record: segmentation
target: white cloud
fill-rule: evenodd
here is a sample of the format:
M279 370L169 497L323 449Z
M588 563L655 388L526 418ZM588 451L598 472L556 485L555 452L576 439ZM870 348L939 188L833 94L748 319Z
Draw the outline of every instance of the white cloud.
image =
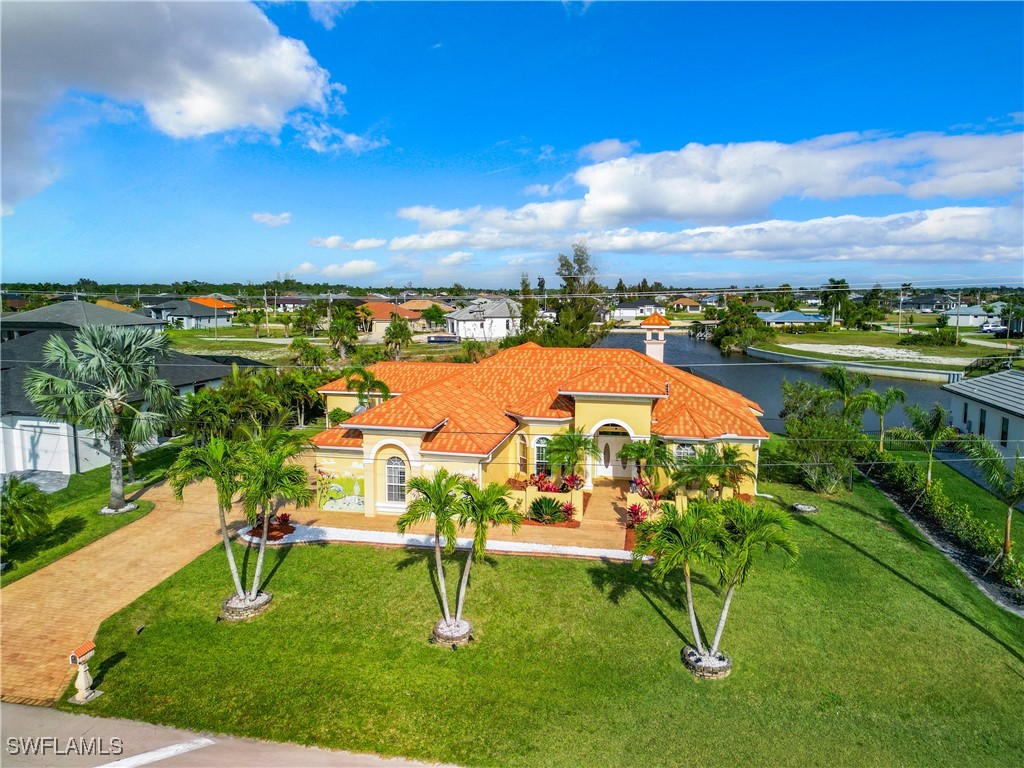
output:
M338 19L346 12L354 6L356 2L343 2L336 0L311 0L307 5L311 18L318 23L325 29L329 31L335 27Z
M467 263L474 258L474 253L463 251L457 251L441 258L436 262L443 267L451 267Z
M383 239L367 238L359 239L350 243L346 241L343 237L335 235L324 238L312 238L308 244L318 247L341 250L367 250L381 247L387 244L387 240Z
M252 213L252 220L258 223L264 224L268 227L279 227L285 225L290 224L292 219L292 214L289 212L284 212L280 214L274 214L267 212Z
M631 155L639 145L639 141L633 140L626 142L612 138L588 144L580 148L578 155L582 158L597 162L601 162Z
M324 276L335 278L357 278L369 276L377 273L382 270L382 266L373 260L367 259L361 259L357 260L353 260L343 263L326 265L321 271Z
M344 113L338 97L345 89L330 82L330 74L318 64L302 41L283 36L256 5L245 3L13 3L4 5L2 59L4 78L2 98L3 198L6 208L50 185L58 175L57 164L48 154L62 127L53 123L54 107L70 94L83 94L133 109L137 105L157 130L176 139L191 139L224 132L239 132L277 138L284 124L292 125L313 149L344 148L358 153L385 144L387 139L371 139L341 132L328 121Z
M294 274L312 274L317 272L318 268L312 263L307 261L302 263L290 271Z

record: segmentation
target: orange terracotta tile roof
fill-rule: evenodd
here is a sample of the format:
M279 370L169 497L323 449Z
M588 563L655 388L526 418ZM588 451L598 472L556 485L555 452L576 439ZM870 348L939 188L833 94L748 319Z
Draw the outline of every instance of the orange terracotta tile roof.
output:
M437 306L446 312L454 311L454 307L440 302L422 299L417 299L405 302L400 306L408 310L420 312L432 306Z
M362 433L357 430L335 427L326 430L312 437L311 442L318 447L341 447L360 448L362 445Z
M195 303L216 309L235 309L237 305L212 297L194 297L190 299Z
M393 394L401 394L415 390L444 378L466 368L468 364L394 361L372 364L368 369L377 378L384 382ZM337 392L342 393L352 391L348 386L345 379L341 378L325 385L317 391L324 393Z
M671 326L671 324L664 316L657 312L655 312L643 320L640 324L641 327L653 327L651 328L664 327L666 328Z
M391 313L396 313L401 317L407 319L420 319L422 314L391 303L376 301L369 301L359 306L366 307L371 311L373 320L381 321L390 320Z
M351 429L401 427L426 431L422 450L485 455L497 447L518 427L515 418L572 418L575 400L565 392L642 395L653 399L652 432L666 437L710 439L726 435L766 439L767 434L758 421L759 406L736 392L664 364L631 349L594 349L544 348L532 343L505 350L475 365L420 363L382 363L372 367L376 376L421 384L407 388L404 393L349 419ZM418 368L437 367L436 374Z
M112 301L104 299L98 299L95 305L105 307L109 309L113 309L121 311L131 312L132 308L128 306Z
M672 304L676 306L700 306L698 302L692 299L686 297L682 297L673 301Z

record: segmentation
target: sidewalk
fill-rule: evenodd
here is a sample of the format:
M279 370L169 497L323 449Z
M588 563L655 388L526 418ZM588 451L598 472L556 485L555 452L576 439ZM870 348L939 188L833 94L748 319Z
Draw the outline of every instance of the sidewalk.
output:
M80 643L93 638L101 622L182 568L220 541L215 497L210 484L187 489L184 504L177 503L165 482L147 489L142 497L156 503L153 512L0 590L0 700L49 706L62 695L72 675L67 654ZM102 663L104 650L97 651L97 660Z

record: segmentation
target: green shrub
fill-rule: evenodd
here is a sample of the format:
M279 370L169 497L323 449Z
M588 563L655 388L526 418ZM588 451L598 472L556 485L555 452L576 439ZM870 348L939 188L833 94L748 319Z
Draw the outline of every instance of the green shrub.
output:
M327 415L331 425L337 425L342 423L351 417L351 413L339 407L331 410Z
M941 328L929 333L919 333L907 334L899 339L898 344L908 346L941 347L953 347L958 346L958 341L955 329L945 328Z
M531 503L527 517L528 519L547 524L563 522L567 519L563 504L551 497L539 497Z

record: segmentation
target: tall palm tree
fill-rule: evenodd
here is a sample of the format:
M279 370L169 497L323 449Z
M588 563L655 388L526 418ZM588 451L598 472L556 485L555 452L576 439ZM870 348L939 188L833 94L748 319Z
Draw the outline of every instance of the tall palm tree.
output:
M657 470L663 470L670 475L675 467L676 461L671 448L663 439L653 434L649 440L636 440L625 444L619 451L617 457L635 461L640 465L640 473L653 483Z
M231 510L234 496L238 492L241 481L241 466L238 454L240 446L221 437L214 437L203 444L183 448L168 471L168 481L178 502L183 501L183 491L186 486L212 479L217 494L219 521L222 539L237 598L241 601L246 601L248 597L242 586L230 539L227 523L227 513Z
M885 417L897 404L904 403L906 399L906 393L901 389L889 386L883 394L873 390L868 390L862 394L868 409L879 416L879 452L883 451L884 447L885 423Z
M180 431L191 437L197 446L201 446L214 437L227 437L231 432L233 420L229 405L222 391L218 389L203 389L187 396L184 411L180 421Z
M672 489L677 490L692 484L696 484L703 497L708 498L715 485L712 479L719 479L723 470L722 459L715 445L708 443L698 447L692 455L684 457L676 461L676 467L672 474Z
M434 520L435 565L439 584L444 620L446 625L452 624L447 593L441 541L445 540L444 553L450 555L456 548L456 518L463 512L464 498L462 487L465 478L441 468L429 479L422 477L413 477L408 482L408 489L418 495L410 503L406 512L397 519L398 532L406 533L414 524Z
M560 467L563 474L576 474L579 467L589 458L598 458L600 454L595 438L586 434L583 430L566 429L557 433L551 437L547 445L547 460L550 467Z
M728 587L710 652L712 658L717 655L728 614L736 588L745 582L753 568L758 551L770 552L774 550L782 553L791 564L799 557L798 547L790 535L792 520L788 512L748 505L738 500L723 502L725 541L721 573L722 584Z
M718 569L721 558L721 548L724 538L721 518L715 505L696 500L683 514L674 504L663 505L661 515L639 524L633 553L634 563L638 567L645 555L654 558L652 575L661 582L671 573L679 569L683 572L688 613L696 650L703 656L705 651L694 603L691 580L691 566L705 565Z
M937 401L929 412L917 404L905 407L904 411L911 423L910 427L896 427L890 431L890 436L899 440L908 441L928 454L926 483L926 487L930 487L932 480L932 471L934 452L942 444L957 438L958 433L948 422L949 412Z
M831 312L831 323L834 325L837 313L841 315L848 302L849 290L849 285L845 279L839 279L829 278L827 285L823 287L819 296L821 309Z
M862 373L851 373L846 366L838 364L828 366L821 371L821 375L835 399L842 403L842 415L848 420L861 415L867 404L861 391L869 386L871 381L867 375Z
M358 340L359 330L354 311L347 314L340 313L333 314L328 330L328 337L339 359L343 362L347 360L347 356L355 346Z
M982 472L993 495L1007 506L1007 513L1002 551L1002 557L1010 556L1012 547L1011 528L1014 509L1024 498L1024 464L1019 448L1016 452L1012 467L1008 467L1005 457L987 440L980 436L973 435L963 438L962 443L967 454Z
M377 378L373 372L367 368L357 365L347 367L341 371L341 375L344 379L348 388L356 393L359 404L364 406L368 405L370 396L375 393L380 394L382 401L390 399L390 389L385 382Z
M26 379L26 392L45 418L85 427L105 436L109 440L111 475L108 508L116 512L125 507L122 461L123 449L122 417L130 415L132 419L130 440L137 444L150 440L171 422L180 409L181 400L172 386L158 375L156 359L167 354L168 340L165 334L143 327L87 326L76 331L70 344L60 335L52 335L43 346L43 358L46 366L56 369L56 374L43 369L31 370Z
M385 330L384 339L385 346L389 351L394 359L399 360L402 347L412 342L412 333L407 320L399 315L397 312L392 312L390 316L391 321Z
M365 304L356 307L355 312L362 332L369 333L372 325L373 311Z
M725 443L720 445L719 457L720 465L718 476L718 490L719 500L723 498L725 486L730 487L734 494L738 494L740 486L744 479L756 479L756 473L754 469L754 463L745 457L739 446L733 444Z
M306 471L302 465L294 462L308 446L302 435L276 425L266 428L245 429L246 440L239 449L239 459L241 467L241 500L249 525L255 525L258 516L262 514L262 526L259 550L252 587L247 598L254 601L258 596L270 519L282 505L293 502L298 506L312 503L314 496Z
M459 513L458 520L460 529L471 527L473 532L473 544L468 554L459 589L456 614L454 621L456 627L460 625L473 557L484 557L488 532L493 525L510 525L513 533L518 532L523 520L522 515L515 509L509 505L509 488L493 481L481 489L472 481L466 480L462 485L465 499Z
M50 499L37 486L11 474L6 478L0 491L0 559L4 556L11 544L43 532L49 527L48 515L51 508Z

